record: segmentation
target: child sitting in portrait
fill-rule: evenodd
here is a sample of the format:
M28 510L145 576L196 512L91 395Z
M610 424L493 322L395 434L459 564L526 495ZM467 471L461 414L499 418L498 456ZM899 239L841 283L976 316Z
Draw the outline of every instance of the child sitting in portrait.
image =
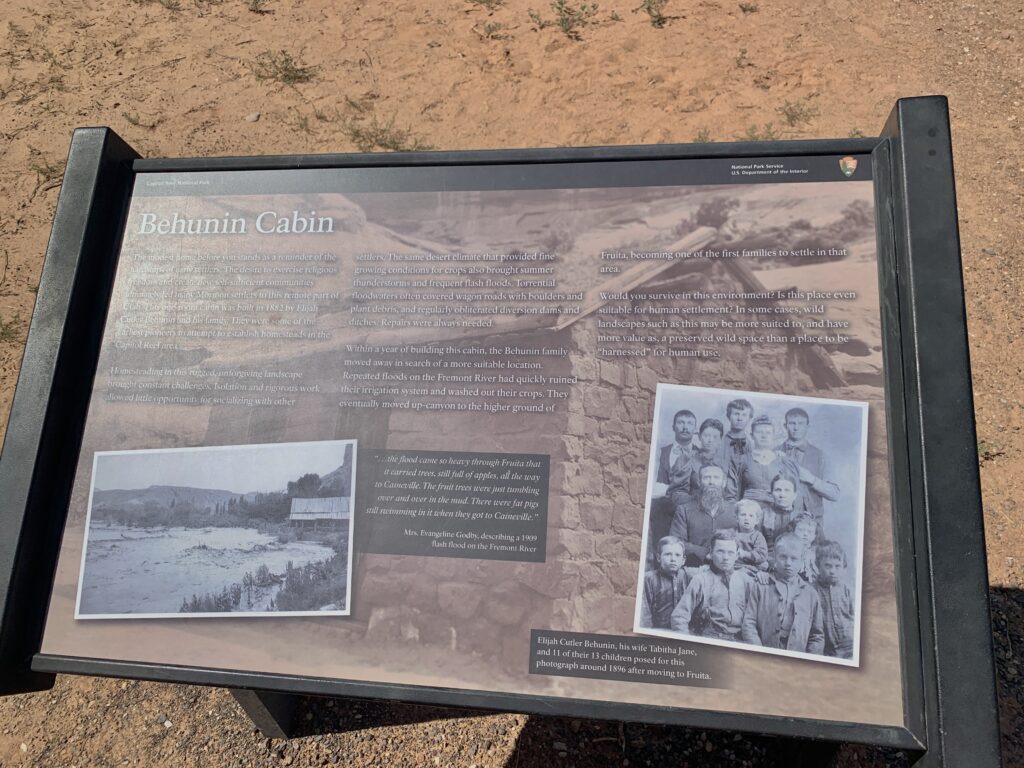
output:
M759 528L763 515L762 507L758 502L747 499L736 503L737 533L736 538L739 550L737 560L737 565L748 566L753 569L767 570L768 564L768 545L764 535Z

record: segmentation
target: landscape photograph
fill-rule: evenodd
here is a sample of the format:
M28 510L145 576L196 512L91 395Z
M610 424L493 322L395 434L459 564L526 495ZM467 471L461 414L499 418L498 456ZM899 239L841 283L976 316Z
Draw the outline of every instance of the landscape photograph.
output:
M75 619L298 615L346 615L350 614L352 505L355 473L355 441L340 441L105 452L96 452Z

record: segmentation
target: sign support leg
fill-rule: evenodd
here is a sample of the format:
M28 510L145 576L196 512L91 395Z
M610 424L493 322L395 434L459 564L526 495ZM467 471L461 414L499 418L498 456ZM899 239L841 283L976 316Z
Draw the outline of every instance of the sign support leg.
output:
M296 695L262 690L242 689L230 689L232 695L256 727L268 738L287 739L294 733L292 725L300 696Z

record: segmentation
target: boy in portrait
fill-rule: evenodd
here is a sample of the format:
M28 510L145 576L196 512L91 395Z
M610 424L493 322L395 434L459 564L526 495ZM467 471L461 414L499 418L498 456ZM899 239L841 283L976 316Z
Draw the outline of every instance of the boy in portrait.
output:
M700 567L693 575L680 601L671 614L670 627L673 631L701 637L735 641L742 617L746 590L746 576L735 569L738 550L735 530L729 528L715 531L709 540L710 565Z
M785 413L785 424L787 439L779 445L779 450L795 461L798 467L800 485L798 491L803 501L803 505L819 524L823 525L825 501L834 502L840 498L840 488L832 477L831 464L825 452L807 440L807 434L811 419L804 408L792 408Z
M644 627L668 629L672 612L682 597L688 581L683 565L685 558L684 544L679 538L670 535L661 538L658 543L656 556L657 568L646 572L644 583L644 594L642 599L640 624Z
M754 410L752 405L747 399L737 399L729 402L726 407L726 419L729 424L729 429L723 437L721 446L722 462L726 469L731 464L750 452L752 446L749 439L748 426L753 418Z
M820 538L818 524L812 515L802 511L790 522L790 529L793 534L805 547L803 564L799 570L801 577L812 584L816 583L818 572L816 552L816 545Z
M842 578L848 564L845 553L839 542L824 541L816 547L816 556L818 573L816 585L822 611L824 635L824 654L833 657L851 659L853 654L854 626L854 602L852 591Z
M767 583L756 582L751 584L741 624L741 640L749 644L803 653L822 654L824 649L824 633L819 594L816 588L802 579L799 574L805 552L804 544L792 534L784 534L775 543L773 574L764 579Z

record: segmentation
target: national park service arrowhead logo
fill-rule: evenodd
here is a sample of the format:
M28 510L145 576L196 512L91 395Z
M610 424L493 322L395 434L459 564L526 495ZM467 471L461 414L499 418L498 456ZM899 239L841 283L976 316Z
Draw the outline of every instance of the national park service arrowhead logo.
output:
M851 156L845 156L839 160L839 165L840 169L845 176L848 177L852 176L855 172L858 165L858 160Z

